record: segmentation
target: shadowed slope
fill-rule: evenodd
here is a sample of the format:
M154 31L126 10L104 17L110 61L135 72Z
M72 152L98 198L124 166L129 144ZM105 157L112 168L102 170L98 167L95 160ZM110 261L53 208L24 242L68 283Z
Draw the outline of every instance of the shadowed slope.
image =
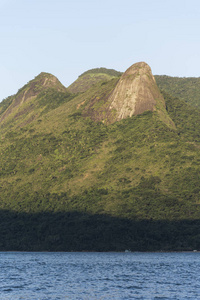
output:
M61 212L53 213L49 212L37 213L18 213L6 210L0 210L0 251L123 251L128 248L132 251L190 251L194 249L200 249L199 227L200 225L200 220L182 220L176 221L162 220L158 221L146 220L131 220L124 218L118 218L105 215L91 215L86 213L74 212Z

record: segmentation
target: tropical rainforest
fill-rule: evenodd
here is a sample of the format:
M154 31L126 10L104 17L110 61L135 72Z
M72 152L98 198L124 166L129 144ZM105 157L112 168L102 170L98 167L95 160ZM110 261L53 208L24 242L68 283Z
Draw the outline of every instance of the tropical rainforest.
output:
M105 103L123 75L117 71L100 68L85 72L67 89L52 74L42 73L19 90L17 94L4 99L0 105L0 251L123 251L127 249L134 251L183 251L200 250L200 78L188 78L180 79L167 76L155 76L158 88L165 102L166 114L173 126L163 120L154 109L113 122L103 119ZM101 110L101 118L96 117Z

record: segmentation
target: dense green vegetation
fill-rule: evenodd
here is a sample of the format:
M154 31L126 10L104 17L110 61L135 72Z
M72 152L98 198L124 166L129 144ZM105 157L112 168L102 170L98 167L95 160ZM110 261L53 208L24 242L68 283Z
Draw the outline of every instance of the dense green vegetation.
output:
M83 76L87 74L97 74L101 73L102 74L106 74L112 77L117 77L122 75L122 72L117 71L113 69L102 68L101 66L101 68L97 68L91 69L81 74L79 77Z
M9 97L5 99L1 102L0 103L0 115L4 113L12 102L13 101L13 97L11 96L9 96Z
M114 87L116 79L102 85L101 81L84 94L76 96L68 92L49 89L40 92L34 100L34 107L28 112L36 115L30 122L26 122L27 112L14 119L10 117L9 122L2 122L0 130L1 134L0 145L0 250L53 250L72 251L93 250L97 251L150 250L187 250L200 249L200 235L199 231L200 219L200 189L199 185L200 175L200 111L189 106L184 102L163 92L168 114L176 125L175 129L170 128L159 119L156 112L148 112L109 125L94 121L84 113L85 106L92 97L98 93L99 99ZM4 109L10 102L9 98L3 104Z
M158 87L162 90L175 97L177 97L183 100L193 106L196 107L200 108L200 78L190 77L192 78L188 78L182 77L184 78L165 76L167 75L156 75L155 77Z

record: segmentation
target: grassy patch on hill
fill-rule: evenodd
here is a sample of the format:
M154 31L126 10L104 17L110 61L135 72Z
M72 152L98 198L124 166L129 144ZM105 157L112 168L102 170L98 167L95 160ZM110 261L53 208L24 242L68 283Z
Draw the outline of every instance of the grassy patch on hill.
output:
M120 77L123 74L120 72L116 71L112 69L100 68L95 68L97 69L92 69L87 71L80 75L76 81L71 84L68 88L69 91L73 93L81 93L86 91L94 85L100 82L103 83L105 83L111 80L111 79Z

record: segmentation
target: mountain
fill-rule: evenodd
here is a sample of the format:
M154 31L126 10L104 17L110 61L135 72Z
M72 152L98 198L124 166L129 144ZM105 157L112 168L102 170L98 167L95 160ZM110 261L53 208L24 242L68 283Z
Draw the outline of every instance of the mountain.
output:
M122 73L114 70L112 69L100 68L96 68L87 71L80 75L78 79L69 86L68 89L71 93L77 93L84 92L90 88L93 85L99 82L106 82L114 78L119 77L123 74Z
M84 115L89 116L92 120L101 121L105 123L111 123L136 115L143 113L146 111L155 111L160 119L170 126L174 127L173 121L172 121L167 113L165 106L165 101L158 88L149 66L145 62L133 64L120 78L114 78L112 81L99 83L93 86L93 94L91 89L87 89L85 93L81 95L81 106L84 107Z
M200 76L199 78L191 77L188 78L184 77L172 77L164 75L155 75L155 78L158 86L160 90L162 90L175 97L177 97L183 100L187 103L195 107L200 108Z
M73 94L51 75L42 73L42 81L37 77L25 86L15 95L6 99L0 106L0 154L0 250L49 251L123 251L128 248L134 251L177 250L187 250L200 249L200 236L199 231L200 219L199 190L200 168L200 111L181 100L158 90L149 66L144 63L133 64L121 77L115 77L107 81L98 81L83 92ZM55 79L46 88L44 84L46 76ZM131 103L127 101L125 89ZM122 117L122 110L126 112ZM133 91L134 96L129 91Z
M28 123L35 119L39 115L50 106L53 108L60 103L59 98L66 98L66 95L69 96L69 93L67 93L67 89L62 85L56 77L48 73L44 73L39 74L36 78L32 80L18 91L16 95L9 97L0 103L0 123L6 122L10 121L12 124L14 120L19 121L23 116L27 120L24 122ZM53 94L56 93L56 98L53 104ZM49 99L51 98L51 104Z

